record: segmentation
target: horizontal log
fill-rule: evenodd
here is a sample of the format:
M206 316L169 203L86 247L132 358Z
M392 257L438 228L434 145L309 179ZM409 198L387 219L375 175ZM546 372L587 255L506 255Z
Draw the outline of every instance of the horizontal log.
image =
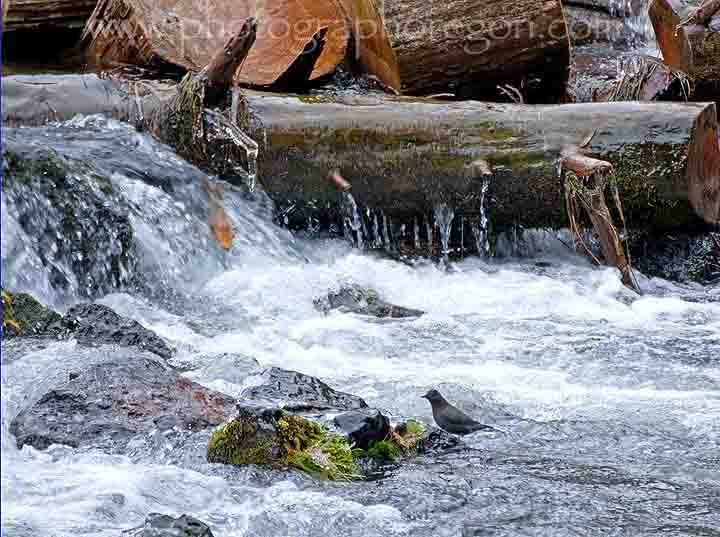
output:
M685 224L699 215L709 222L720 221L720 166L715 105L697 104L621 102L529 107L472 102L452 103L385 98L308 99L250 94L247 98L255 126L249 133L260 142L259 178L274 198L284 203L326 203L337 198L326 178L336 168L351 185L356 202L407 218L439 204L450 204L457 211L472 215L480 210L482 183L472 162L482 159L495 171L489 182L490 213L496 226L556 227L564 222L564 204L555 162L566 147L582 147L590 134L585 152L613 164L620 189L624 193L626 216L631 224L661 228Z
M97 0L3 0L3 32L10 32L22 29L35 28L39 26L81 30L85 25L95 6Z
M527 227L561 227L566 225L563 192L555 163L565 149L581 147L584 154L610 162L615 170L628 222L633 229L660 230L691 224L699 215L712 224L720 218L720 154L715 106L701 103L655 103L621 102L536 107L472 102L442 102L429 99L340 95L293 97L250 92L246 95L251 123L247 131L260 145L258 178L281 206L338 206L338 190L327 177L337 172L348 182L359 205L383 211L398 225L412 226L414 219L444 203L454 208L457 215L477 216L484 203L495 230L519 225ZM112 82L86 74L82 76L3 77L2 84L4 124L38 124L44 121L68 119L79 113L103 113L124 119L138 117L136 95ZM142 107L147 117L159 106L154 92L145 91Z

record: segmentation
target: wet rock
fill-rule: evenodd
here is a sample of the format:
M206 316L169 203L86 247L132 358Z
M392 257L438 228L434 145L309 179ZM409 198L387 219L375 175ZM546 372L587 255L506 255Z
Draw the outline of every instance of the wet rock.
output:
M348 479L356 476L357 472L350 443L344 437L331 433L319 424L300 416L290 415L278 408L245 406L240 405L236 418L214 432L208 445L207 458L209 462L236 465L245 465L250 464L280 467L289 467L330 479Z
M305 412L335 410L350 410L367 408L367 403L359 397L335 390L317 378L297 372L276 367L272 367L263 371L255 385L247 387L242 394L243 399L278 407L293 412Z
M419 453L431 453L462 449L467 449L468 447L462 440L451 434L438 428L430 427L422 437L416 446Z
M644 241L642 245L635 245L633 257L635 267L647 276L682 282L694 282L702 284L709 284L720 280L720 233L707 232L698 234L688 234L678 233Z
M334 418L334 423L349 439L355 446L361 449L368 449L371 442L380 441L386 438L390 431L389 419L376 409L370 409L362 411L353 411L342 413Z
M4 203L7 207L9 220L14 224L13 237L8 244L8 259L2 259L5 263L20 255L26 255L28 236L35 242L38 261L49 271L48 283L58 296L70 297L78 295L89 299L108 293L128 283L134 273L135 257L131 251L133 232L128 214L110 180L97 173L84 163L69 159L50 148L19 144L8 140L2 155ZM12 279L7 285L13 289L30 283L24 271L15 269L8 274Z
M125 532L123 532L123 537L213 537L213 534L208 526L201 521L189 515L185 515L175 518L170 516L157 513L152 513L147 516L143 527Z
M43 450L54 443L77 447L95 447L114 452L122 451L134 436L152 431L176 428L187 431L199 431L220 424L235 414L235 401L228 396L208 389L187 379L157 360L128 352L126 355L114 356L113 361L94 365L73 375L69 381L47 393L34 404L20 413L11 424L11 432L15 435L18 447L29 445Z
M9 338L20 336L31 336L44 333L48 326L60 320L61 316L43 305L30 295L25 293L11 293L3 290L3 338Z
M353 313L383 318L396 318L417 317L423 315L423 311L404 307L391 304L381 299L375 290L363 288L359 286L354 285L341 288L338 292L330 292L327 297L314 301L316 308L327 314L330 310L336 310L346 313Z
M81 304L73 307L63 316L45 307L30 295L22 293L15 294L4 292L3 301L3 315L7 311L14 321L6 331L8 337L23 336L32 336L60 338L75 338L79 343L96 345L101 344L116 344L125 347L135 347L152 353L166 359L172 356L174 351L163 339L134 320L120 316L107 306L96 304Z
M84 343L100 344L107 343L140 348L167 359L172 355L173 351L163 339L136 321L120 316L109 307L99 304L83 304L73 307L61 318L47 326L44 333L58 337L71 336Z
M467 449L468 447L464 442L455 436L443 430L433 426L422 424L414 420L410 420L396 426L393 432L393 440L407 452L423 453L421 454Z

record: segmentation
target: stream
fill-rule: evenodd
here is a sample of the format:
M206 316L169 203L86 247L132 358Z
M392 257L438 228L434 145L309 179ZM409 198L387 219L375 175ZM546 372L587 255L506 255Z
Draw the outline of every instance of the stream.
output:
M272 222L272 205L265 195L225 185L224 204L236 234L232 249L225 253L212 238L199 185L206 176L146 135L116 121L92 116L46 127L5 129L4 142L12 149L52 149L77 167L77 179L103 174L111 184L98 193L127 213L134 234L121 292L100 285L116 236L102 234L96 257L79 274L75 260L62 247L61 223L41 193L19 186L2 193L2 286L27 291L60 310L91 297L162 335L179 350L172 359L196 382L237 397L246 381L236 365L247 357L319 377L334 387L360 396L398 421L410 417L432 424L429 404L419 396L431 387L500 433L466 436L471 451L418 457L392 467L382 479L353 482L323 482L299 473L208 464L204 458L209 432L189 437L153 432L136 440L125 452L111 454L56 445L44 451L16 447L8 426L13 418L74 370L89 366L99 355L72 341L17 340L2 345L2 529L11 536L115 536L142 523L146 513L192 514L211 525L215 536L282 536L635 535L720 535L720 286L681 285L641 276L642 297L624 289L613 269L595 267L572 253L550 232L536 234L530 257L483 260L475 257L446 265L424 261L408 264L354 249L345 241L294 236ZM346 282L374 288L388 301L427 312L418 319L385 321L336 312L325 315L314 308L312 301ZM87 208L76 216L78 229L98 230L107 226L102 213ZM17 223L28 217L46 230L30 238ZM108 346L100 354L113 356L118 351ZM86 271L95 276L89 289Z

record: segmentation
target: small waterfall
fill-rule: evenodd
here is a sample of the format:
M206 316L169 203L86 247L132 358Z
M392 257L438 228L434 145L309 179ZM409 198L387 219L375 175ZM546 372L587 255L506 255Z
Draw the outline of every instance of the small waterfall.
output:
M434 209L435 222L439 229L442 248L442 257L447 262L450 251L449 245L453 219L454 219L454 210L445 204L439 204Z
M342 208L344 215L343 221L345 233L349 240L360 249L364 249L363 230L362 220L358 211L357 204L353 196L348 192L342 192Z
M389 230L387 217L384 211L381 211L382 220L383 224L384 244L386 250L391 252L392 246L392 242Z
M418 252L419 252L421 247L420 236L420 230L417 218L414 218L413 225L414 243L414 247L417 253Z
M382 242L377 215L377 213L373 213L373 248L382 248Z
M433 228L429 218L425 220L425 224L428 243L428 255L432 255L433 239Z
M481 257L489 257L490 252L490 248L488 232L488 220L486 212L485 203L486 196L489 186L489 181L484 179L481 188L479 216L471 222L472 230L476 245L477 254Z

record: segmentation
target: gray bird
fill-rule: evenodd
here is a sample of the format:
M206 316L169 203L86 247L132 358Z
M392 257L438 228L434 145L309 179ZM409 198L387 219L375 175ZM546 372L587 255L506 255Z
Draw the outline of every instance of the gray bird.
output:
M422 397L428 400L432 407L433 416L436 423L440 428L450 433L462 435L484 430L491 431L496 429L489 426L479 423L452 405L435 389L431 389Z

